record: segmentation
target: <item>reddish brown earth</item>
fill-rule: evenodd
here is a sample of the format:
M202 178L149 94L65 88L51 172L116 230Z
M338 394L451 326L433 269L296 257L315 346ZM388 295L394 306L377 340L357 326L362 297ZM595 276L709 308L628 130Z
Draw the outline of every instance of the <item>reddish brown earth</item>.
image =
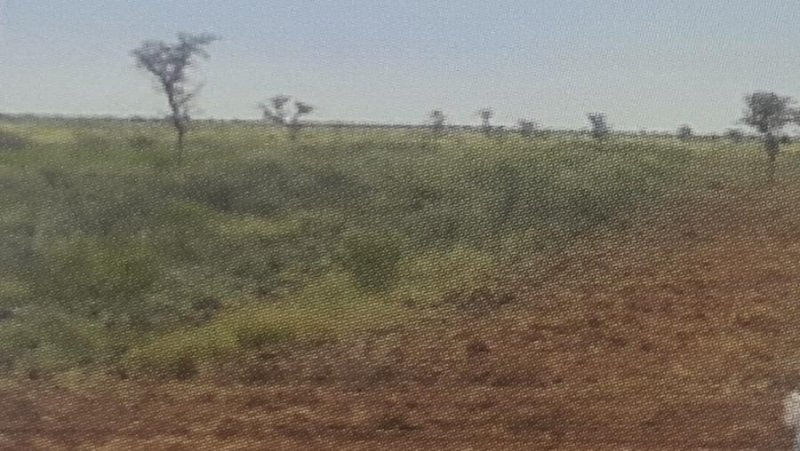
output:
M800 382L800 194L779 185L769 189L736 189L714 184L688 198L675 197L669 206L636 219L627 230L596 231L583 237L563 255L546 278L527 276L512 284L514 301L498 308L471 308L425 323L325 346L271 348L232 369L218 369L217 378L175 383L110 382L85 391L63 382L26 382L0 389L0 448L17 449L363 449L587 449L790 449L791 436L782 425L782 397Z

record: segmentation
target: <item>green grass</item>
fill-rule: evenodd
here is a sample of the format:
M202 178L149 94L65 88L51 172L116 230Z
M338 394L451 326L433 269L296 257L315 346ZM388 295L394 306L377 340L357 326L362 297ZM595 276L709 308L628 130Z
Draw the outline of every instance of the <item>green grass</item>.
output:
M24 373L30 369L56 371L83 365L121 364L173 375L191 375L203 362L233 351L285 340L336 339L361 330L411 318L454 294L490 285L519 262L561 248L577 234L685 182L686 169L698 163L699 145L666 138L614 137L600 144L580 136L488 138L464 131L436 140L423 133L410 131L306 130L297 142L289 142L279 129L245 124L200 125L190 134L183 162L174 159L170 129L150 124L43 121L0 123L0 136L12 136L0 150L0 309L13 310L13 318L0 320L1 371Z
M300 342L319 342L333 340L350 335L357 336L364 331L399 325L412 318L412 314L398 303L390 303L378 295L364 293L347 275L332 273L308 285L279 303L271 304L255 303L221 314L211 322L200 327L186 328L168 333L133 349L122 362L129 371L159 376L172 376L183 378L193 375L203 362L219 357L224 357L236 352L257 349L267 345L289 341Z

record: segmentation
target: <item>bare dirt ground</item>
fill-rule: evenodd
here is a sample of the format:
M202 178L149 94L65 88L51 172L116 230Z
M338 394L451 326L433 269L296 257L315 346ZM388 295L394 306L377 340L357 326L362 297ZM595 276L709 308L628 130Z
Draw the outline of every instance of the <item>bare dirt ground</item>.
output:
M591 232L563 254L549 278L520 278L513 288L514 301L494 310L477 308L398 330L387 330L344 343L310 347L291 346L269 349L232 369L219 368L217 378L162 384L111 382L88 391L53 382L33 381L0 389L0 448L17 449L414 449L770 449L791 449L791 436L782 426L782 399L800 380L800 191L779 184L771 188L732 188L712 182L688 198L674 197L666 208L633 220L626 230Z

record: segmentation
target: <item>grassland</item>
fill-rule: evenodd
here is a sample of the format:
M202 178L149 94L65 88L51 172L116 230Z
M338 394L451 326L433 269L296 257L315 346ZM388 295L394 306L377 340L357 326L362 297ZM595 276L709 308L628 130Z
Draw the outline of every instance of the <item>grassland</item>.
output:
M8 121L0 124L0 309L0 372L37 377L77 367L115 367L173 377L191 377L200 364L217 356L287 340L333 340L363 328L387 327L430 315L471 294L488 292L502 300L504 279L518 263L554 253L581 233L678 185L697 148L670 138L615 137L601 144L581 136L552 135L526 139L512 135L490 138L464 130L436 138L422 130L306 130L298 141L289 141L281 130L256 124L205 124L192 131L183 160L175 159L170 130L157 124L90 121Z

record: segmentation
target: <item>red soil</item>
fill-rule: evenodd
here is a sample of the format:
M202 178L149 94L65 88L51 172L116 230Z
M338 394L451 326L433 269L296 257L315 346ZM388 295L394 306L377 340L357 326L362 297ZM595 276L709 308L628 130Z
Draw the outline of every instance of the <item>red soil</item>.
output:
M229 369L217 369L218 379L165 384L114 382L85 391L51 382L26 382L0 391L0 447L11 449L188 449L589 449L791 449L791 434L782 426L782 399L800 380L800 210L796 205L798 194L777 186L768 190L743 190L711 185L704 193L673 199L672 205L638 219L626 230L592 232L570 248L548 278L522 277L511 284L514 301L497 308L461 311L429 324L420 324L319 347L286 346L268 350Z

